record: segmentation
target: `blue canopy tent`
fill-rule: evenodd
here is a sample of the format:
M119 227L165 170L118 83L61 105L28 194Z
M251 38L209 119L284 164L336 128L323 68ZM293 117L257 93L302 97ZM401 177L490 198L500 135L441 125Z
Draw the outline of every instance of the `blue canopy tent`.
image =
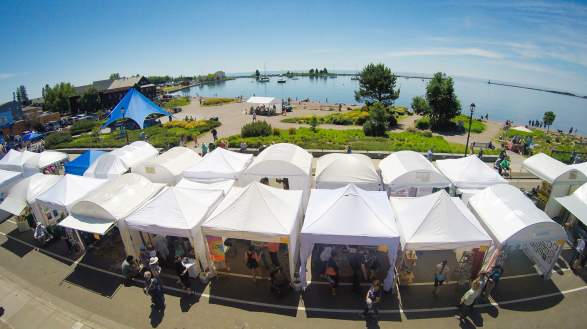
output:
M145 119L152 114L159 114L162 116L169 116L171 114L160 107L141 93L132 87L127 93L110 113L107 121L102 127L106 127L118 120L126 118L136 122L140 129L144 128Z
M97 160L99 157L107 152L96 150L91 150L91 149L84 152L74 160L69 162L64 165L66 174L71 174L76 175L83 176L85 172L90 166L93 162Z
M23 135L23 141L33 141L42 138L44 135L35 131L33 131Z

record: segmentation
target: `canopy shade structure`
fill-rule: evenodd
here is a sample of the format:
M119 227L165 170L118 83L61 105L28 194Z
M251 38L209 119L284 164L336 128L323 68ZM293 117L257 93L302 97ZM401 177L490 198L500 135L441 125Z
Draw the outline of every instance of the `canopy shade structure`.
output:
M536 241L549 241L566 240L567 236L563 228L535 206L520 190L513 186L506 184L499 184L487 188L472 196L469 202L469 208L475 213L486 230L497 244L501 246L508 244L521 244Z
M264 177L271 178L287 178L289 183L289 188L295 190L303 190L309 192L311 186L312 155L301 147L293 144L283 143L279 143L270 146L261 152L244 172L241 178L244 184L254 181L258 181Z
M144 129L144 123L146 118L152 115L167 116L172 115L160 107L148 98L134 88L130 88L126 95L125 95L111 112L106 122L102 127L106 127L121 119L128 119L133 121L138 125L140 129Z
M69 162L64 165L66 174L71 174L81 176L83 176L85 172L98 158L107 153L99 150L91 150L91 149L84 152L75 159Z
M183 171L197 164L202 158L194 151L185 147L174 147L153 159L145 161L133 168L133 172L141 175L156 183L163 183L172 186L176 184L181 178Z
M264 105L275 104L281 104L281 100L273 97L264 97L254 96L249 98L246 102L250 104Z
M471 155L463 158L453 159L437 160L436 165L440 172L449 179L452 184L457 188L468 189L481 189L495 184L506 183L506 180L500 176L498 172L487 165L475 155Z
M530 157L523 161L523 167L530 172L539 178L551 184L560 183L568 183L579 184L587 182L587 176L579 170L571 166L565 164L543 153L539 153Z
M69 212L74 203L99 187L106 183L107 180L67 174L64 176L59 176L60 178L58 182L36 198L37 202L45 207L53 209L62 210Z
M23 135L23 141L32 141L36 140L41 139L44 135L35 131L33 131Z
M166 187L164 190L144 205L123 220L128 228L132 230L136 230L158 235L169 236L184 237L189 239L194 247L197 256L202 264L207 264L207 260L205 244L201 233L200 226L204 220L215 208L223 197L223 192L218 190L197 190L174 187Z
M23 178L23 177L22 173L13 171L11 171L0 169L0 192L7 191L15 184Z
M518 126L514 127L510 128L510 129L519 131L527 133L532 133L532 130L529 129L524 126Z
M492 242L491 238L485 231L480 223L462 201L458 198L450 197L446 191L442 190L429 195L415 198L390 198L391 205L395 213L397 222L400 232L402 246L404 250L442 250L471 249L483 246L490 246Z
M241 174L248 166L254 157L250 154L244 154L231 151L219 147L207 154L195 165L183 171L183 177L196 181L205 182L210 182L228 180L226 179L238 180Z
M129 169L125 164L120 157L110 153L106 153L101 156L92 163L88 169L84 172L84 176L89 177L93 177L97 178L108 179L120 176L127 172Z
M580 187L572 194L568 196L560 197L556 198L557 203L558 202L579 220L587 226L587 183Z
M59 181L60 176L52 175L46 175L39 173L33 175L25 178L16 184L8 191L8 195L0 205L0 209L1 209L17 216L21 214L24 209L29 205L33 205L36 201L36 197L51 187Z
M302 205L302 191L276 189L257 182L253 182L245 187L234 187L209 217L202 225L203 234L207 235L268 242L288 243L289 252L290 274L294 273L296 256L295 252L297 247L297 236L303 214Z
M413 151L399 151L389 155L380 162L379 165L383 182L388 192L392 194L408 189L413 188L417 189L422 188L429 188L430 192L434 188L445 188L450 186L450 182L432 165L432 163L421 154Z
M358 245L376 246L383 245L388 246L388 255L390 259L390 264L394 265L399 243L399 232L395 224L394 215L385 192L381 191L365 191L351 184L338 189L312 190L300 236L301 245L300 250L300 278L305 284L306 270L306 264L316 243L329 244ZM393 282L393 276L394 266L390 267L385 283L386 290L390 289Z
M38 156L29 157L24 164L23 169L24 172L38 172L43 169L51 165L67 160L68 158L67 154L62 152L52 151L49 150L41 152Z
M191 189L200 190L213 190L222 191L224 196L231 190L235 183L235 180L227 180L209 183L205 183L192 181L188 179L182 178L176 185L176 187Z
M94 190L93 192L77 201L71 208L70 215L60 222L58 225L87 232L101 234L105 234L112 225L116 224L117 221L129 215L151 198L161 191L164 185L150 182L149 180L139 175L130 173L115 178ZM120 233L123 234L122 228Z
M24 168L24 164L31 159L39 156L39 153L30 152L26 150L22 152L12 149L0 160L0 168L5 170L23 172Z
M353 184L361 188L368 190L382 190L381 180L377 171L370 158L361 154L351 154L331 153L323 156L318 159L316 169L316 188L339 188L349 184Z
M145 161L155 158L159 154L156 148L155 148L150 144L144 141L137 141L114 150L109 153L119 157L126 166L131 169L136 166Z

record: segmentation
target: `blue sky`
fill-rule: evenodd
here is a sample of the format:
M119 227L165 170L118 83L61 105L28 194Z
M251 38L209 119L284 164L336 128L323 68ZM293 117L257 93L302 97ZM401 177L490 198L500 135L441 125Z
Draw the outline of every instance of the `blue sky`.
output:
M23 1L5 1L0 8L0 28L3 46L0 52L0 101L10 100L16 87L24 83L32 97L39 96L43 85L66 81L78 85L105 78L112 72L119 72L123 75L142 74L194 75L220 70L228 72L249 72L266 64L267 70L308 69L312 67L325 67L338 69L357 69L370 62L383 62L398 72L432 73L441 70L449 74L538 85L587 94L587 2L529 1L432 1L428 2L390 1L204 1Z

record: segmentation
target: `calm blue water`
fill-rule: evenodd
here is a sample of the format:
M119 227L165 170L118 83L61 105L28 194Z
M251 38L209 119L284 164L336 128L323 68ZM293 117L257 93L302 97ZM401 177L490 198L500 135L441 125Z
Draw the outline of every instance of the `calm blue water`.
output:
M583 134L587 133L587 99L509 87L490 85L486 82L474 79L455 78L455 89L463 107L463 112L468 113L469 104L475 102L478 115L489 113L489 119L503 121L508 119L520 124L527 124L528 120L541 120L544 112L549 110L557 113L553 128L568 130L571 126L579 128L579 132ZM277 84L277 77L272 77L269 83L258 83L254 79L242 78L212 85L199 86L178 92L183 95L217 97L232 97L241 96L245 99L250 96L268 96L282 98L302 99L309 98L314 101L352 104L357 103L354 99L354 92L358 87L358 81L351 80L349 76L340 76L334 79L312 79L300 76L298 80L289 80L284 84ZM398 78L397 83L401 90L400 97L396 100L396 104L410 107L412 97L424 94L427 80Z

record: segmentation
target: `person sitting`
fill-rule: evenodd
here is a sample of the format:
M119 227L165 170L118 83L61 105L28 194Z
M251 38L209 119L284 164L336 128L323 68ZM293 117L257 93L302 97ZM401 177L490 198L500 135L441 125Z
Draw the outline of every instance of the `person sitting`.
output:
M133 256L131 255L130 255L126 257L121 266L122 275L124 276L124 283L125 285L129 285L132 281L132 279L138 275L139 271Z
M270 274L270 279L271 283L270 290L272 293L278 297L283 297L287 291L289 286L287 279L280 266L277 266Z
M499 170L500 175L508 177L512 176L511 175L511 171L510 162L508 158L509 157L505 157L500 163Z

